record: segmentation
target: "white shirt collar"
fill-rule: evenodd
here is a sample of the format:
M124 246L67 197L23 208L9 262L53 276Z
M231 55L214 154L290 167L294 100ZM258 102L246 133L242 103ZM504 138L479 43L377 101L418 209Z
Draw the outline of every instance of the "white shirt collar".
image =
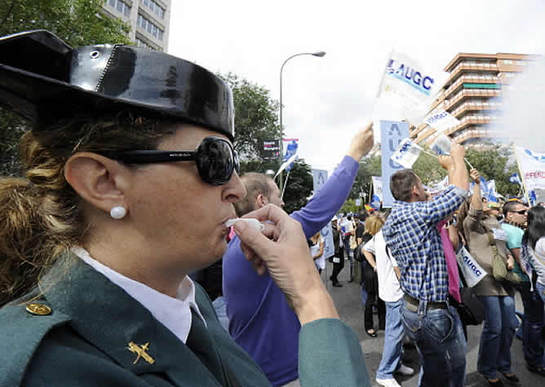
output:
M187 275L182 281L177 291L176 298L163 294L148 286L137 281L131 279L115 271L92 258L86 250L80 247L75 247L70 250L76 255L115 284L120 287L132 297L140 303L160 322L179 338L182 342L186 343L192 323L192 316L191 309L193 309L206 325L206 322L199 309L195 301L195 287L193 282Z

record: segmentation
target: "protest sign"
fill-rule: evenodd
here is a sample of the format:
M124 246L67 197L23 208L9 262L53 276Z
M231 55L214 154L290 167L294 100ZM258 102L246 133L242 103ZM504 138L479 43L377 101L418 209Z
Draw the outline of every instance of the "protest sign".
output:
M432 102L434 96L441 86L441 81L439 77L444 78L439 74L434 74L427 70L413 59L399 52L392 51L388 58L378 92L374 115L376 117L384 117L386 116L401 120L406 119L412 122L420 122L425 115L429 106Z
M422 149L408 138L402 140L399 145L395 152L392 154L391 159L392 160L405 168L411 168L418 158Z
M545 154L534 152L528 149L516 146L515 151L516 156L523 183L527 191L538 189L545 189Z
M486 272L463 246L457 254L457 260L461 273L464 278L466 282L468 287L473 287L479 283L487 274Z
M439 134L434 141L431 146L432 151L438 155L449 155L452 142L451 141L449 137L444 134Z
M427 125L435 129L440 132L442 132L446 130L456 126L460 124L459 120L446 111L442 109L433 112L428 115L424 120Z
M373 192L370 202L372 208L377 209L379 209L383 200L383 196L382 177L372 176Z
M392 174L399 170L403 169L404 167L391 160L391 157L398 147L401 141L409 136L409 126L407 122L385 121L380 121L381 136L382 142L381 150L382 170L383 203L383 207L388 208L393 206L393 198L389 186L390 178Z

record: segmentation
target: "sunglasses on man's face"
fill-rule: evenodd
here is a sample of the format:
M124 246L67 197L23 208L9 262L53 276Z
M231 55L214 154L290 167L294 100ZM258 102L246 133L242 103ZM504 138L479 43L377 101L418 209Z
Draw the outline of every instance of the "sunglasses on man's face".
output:
M203 139L195 151L173 151L151 150L111 151L99 152L104 156L128 164L141 164L171 162L184 161L195 161L196 163L200 178L205 182L212 185L222 185L227 183L231 178L234 171L239 172L239 161L238 156L231 143L220 137L210 136Z
M526 215L527 213L527 209L523 209L523 210L516 211L512 211L512 212L522 215Z

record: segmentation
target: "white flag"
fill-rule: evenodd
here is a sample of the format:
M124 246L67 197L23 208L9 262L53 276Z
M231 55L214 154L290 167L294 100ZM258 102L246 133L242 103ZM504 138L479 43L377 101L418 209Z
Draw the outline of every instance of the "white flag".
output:
M429 114L424 120L425 123L431 127L441 132L456 126L460 124L460 121L455 117L446 111L442 109L441 110L437 110Z
M545 154L534 152L528 149L516 146L515 148L515 152L523 182L527 191L531 191L537 189L545 189Z
M392 160L405 168L411 168L414 163L418 158L422 149L421 147L411 141L410 138L406 138L401 141L396 151L392 154L391 159Z
M289 165L296 160L297 156L297 153L294 153L291 157L282 164L277 172L274 177L275 178Z

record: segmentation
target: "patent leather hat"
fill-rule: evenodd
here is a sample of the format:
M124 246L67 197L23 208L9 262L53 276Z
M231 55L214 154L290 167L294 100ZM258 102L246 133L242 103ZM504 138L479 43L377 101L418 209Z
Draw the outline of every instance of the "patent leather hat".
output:
M125 109L132 109L148 115L174 119L198 125L225 134L232 140L234 136L234 110L231 90L222 79L200 66L176 57L144 48L122 45L95 45L74 49L50 32L43 30L38 30L0 37L0 104L39 124L38 129L61 119L118 112Z

